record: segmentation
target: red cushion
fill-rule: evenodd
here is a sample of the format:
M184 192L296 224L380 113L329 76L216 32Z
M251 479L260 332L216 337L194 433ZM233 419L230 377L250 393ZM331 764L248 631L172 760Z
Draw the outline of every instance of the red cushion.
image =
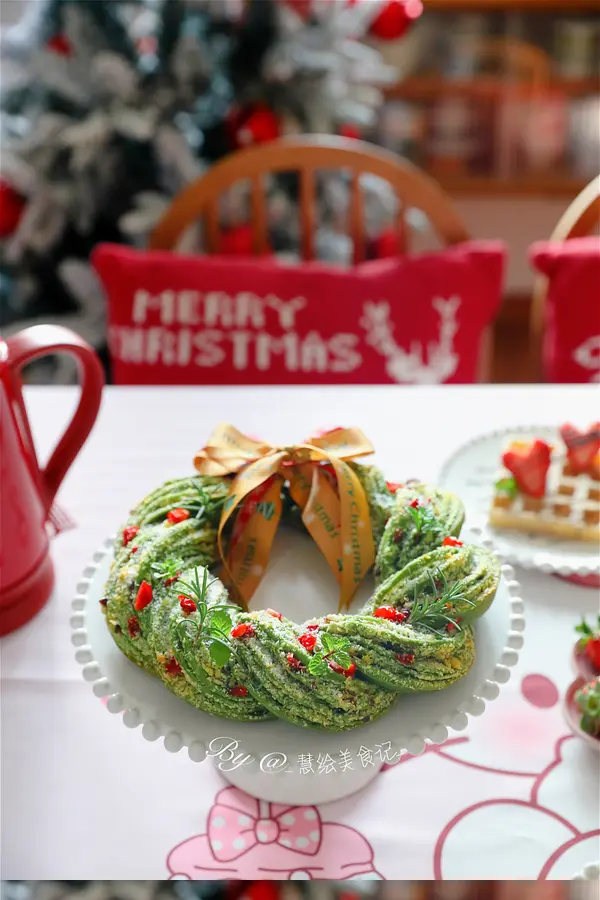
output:
M109 295L109 337L114 381L118 384L178 384L467 383L475 380L480 336L497 311L501 295L504 247L496 242L472 242L425 256L380 260L348 270L312 263L289 267L274 260L179 256L168 252L142 252L107 244L96 249L92 260Z
M544 310L543 360L545 379L550 382L571 383L598 381L600 377L600 237L585 237L559 242L537 242L530 249L530 258L535 267L548 278L547 298Z

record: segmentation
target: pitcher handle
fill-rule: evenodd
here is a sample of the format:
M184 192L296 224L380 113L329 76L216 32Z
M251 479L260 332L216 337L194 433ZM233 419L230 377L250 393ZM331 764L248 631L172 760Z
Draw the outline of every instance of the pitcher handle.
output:
M11 378L14 388L14 395L20 409L21 426L24 432L22 437L32 465L39 476L45 511L48 515L57 491L73 461L84 443L96 419L100 407L104 377L101 364L93 349L75 333L61 326L47 325L37 325L26 329L6 340ZM63 353L71 356L76 360L81 388L80 400L72 419L56 446L45 468L40 470L35 451L22 394L21 369L33 360L56 353Z

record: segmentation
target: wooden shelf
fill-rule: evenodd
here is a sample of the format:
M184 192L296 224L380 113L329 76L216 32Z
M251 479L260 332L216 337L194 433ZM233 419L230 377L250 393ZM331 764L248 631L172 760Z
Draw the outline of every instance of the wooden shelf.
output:
M428 100L444 95L456 95L471 98L515 98L544 96L546 90L574 97L600 93L600 78L591 78L572 80L557 80L550 82L542 90L530 84L516 83L494 77L482 76L466 81L452 81L437 75L413 77L385 89L385 95L388 99L419 100Z
M463 11L494 11L517 12L562 13L569 15L578 12L595 12L600 13L600 0L423 0L425 10L434 10L448 12Z
M585 181L564 176L552 177L541 177L535 176L504 179L488 176L450 176L438 175L434 171L430 173L449 194L464 196L495 196L504 195L513 197L518 196L561 197L573 199L585 187Z

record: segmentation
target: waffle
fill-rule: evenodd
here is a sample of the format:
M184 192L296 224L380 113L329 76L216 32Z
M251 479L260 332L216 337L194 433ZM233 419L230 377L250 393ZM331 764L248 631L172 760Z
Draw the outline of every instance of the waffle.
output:
M565 455L554 452L547 478L547 487L545 496L539 499L518 493L514 497L497 489L494 494L490 514L490 524L495 528L521 531L534 535L543 535L568 540L599 543L600 539L600 454L596 459L589 474L573 474ZM498 479L510 477L510 473L503 468L498 475Z

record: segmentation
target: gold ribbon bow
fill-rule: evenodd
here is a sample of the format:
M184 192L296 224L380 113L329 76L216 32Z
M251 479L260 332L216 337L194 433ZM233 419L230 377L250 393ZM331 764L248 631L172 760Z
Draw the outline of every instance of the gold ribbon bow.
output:
M335 429L306 443L288 447L274 447L264 442L247 437L230 425L222 424L214 431L206 447L195 455L194 464L200 474L215 476L235 475L223 508L218 531L218 547L225 567L242 600L247 604L257 587L265 570L282 511L282 484L287 481L291 497L302 511L302 521L324 555L340 586L340 609L349 606L357 588L374 561L375 553L367 497L357 475L344 460L371 454L375 450L359 429ZM232 522L227 556L223 548L225 527Z

